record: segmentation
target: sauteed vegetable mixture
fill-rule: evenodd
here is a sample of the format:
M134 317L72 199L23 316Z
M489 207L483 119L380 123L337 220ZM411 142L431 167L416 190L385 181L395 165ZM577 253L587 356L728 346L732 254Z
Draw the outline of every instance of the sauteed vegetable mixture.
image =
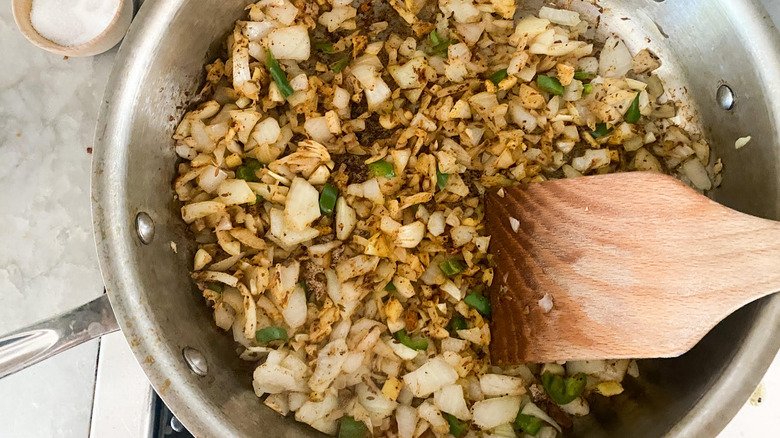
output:
M495 281L484 223L483 193L506 185L613 172L638 170L671 173L703 192L719 184L722 166L703 139L676 126L676 103L668 98L656 73L661 63L647 48L632 55L622 40L601 30L598 6L581 0L563 2L568 9L542 8L536 16L515 17L515 0L391 0L384 2L337 0L263 0L250 6L225 43L225 56L206 66L206 81L195 108L184 116L175 133L176 151L182 159L174 186L183 217L198 244L192 273L220 328L233 333L241 358L258 363L253 376L254 390L267 406L321 431L343 437L500 436L554 437L572 425L572 418L589 414L588 399L620 395L625 375L639 377L636 362L626 360L492 366L489 357L491 307L487 289ZM544 311L555 312L554 302L544 302Z

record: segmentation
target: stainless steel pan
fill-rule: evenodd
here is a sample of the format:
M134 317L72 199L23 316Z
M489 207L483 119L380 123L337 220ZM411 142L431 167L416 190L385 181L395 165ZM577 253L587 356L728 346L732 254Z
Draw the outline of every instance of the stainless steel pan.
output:
M247 0L158 0L145 3L123 44L105 96L94 148L92 191L94 228L102 271L111 307L104 296L72 313L0 339L0 377L89 338L115 329L117 321L153 386L190 431L200 437L285 437L316 436L315 432L264 407L251 388L252 365L237 359L232 340L215 330L210 313L188 275L192 251L170 189L176 160L169 136L203 78L203 65L218 51L218 43L242 14ZM711 195L722 204L756 215L780 220L780 64L780 36L763 9L751 0L603 0L609 25L635 49L648 45L665 60L662 75L676 96L689 103L683 112L699 115L716 152L726 163L724 185ZM642 361L642 380L624 395L592 405L592 415L577 423L570 436L701 437L717 435L745 401L780 348L780 297L774 296L749 305L720 324L691 352L677 359ZM735 151L734 140L748 134L754 138L748 147ZM540 0L522 2L525 9L539 8ZM178 245L178 253L171 249L170 241Z

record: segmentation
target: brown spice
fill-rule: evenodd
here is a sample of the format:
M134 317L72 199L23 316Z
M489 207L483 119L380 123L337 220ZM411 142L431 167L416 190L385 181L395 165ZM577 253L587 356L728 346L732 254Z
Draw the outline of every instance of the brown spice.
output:
M331 155L331 159L336 163L336 168L342 170L348 177L348 184L361 183L369 179L369 172L365 162L365 157L347 153L345 154L335 154ZM343 164L343 170L341 168Z

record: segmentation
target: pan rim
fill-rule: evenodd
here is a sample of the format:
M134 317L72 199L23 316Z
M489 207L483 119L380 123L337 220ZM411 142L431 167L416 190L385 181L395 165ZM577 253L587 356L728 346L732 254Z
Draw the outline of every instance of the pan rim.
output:
M195 436L240 437L239 431L219 414L219 408L206 400L193 382L198 378L187 369L180 352L156 342L154 334L157 327L140 298L141 284L129 258L134 242L131 226L133 219L122 184L125 172L132 119L127 115L135 112L138 81L152 60L155 46L163 43L157 35L162 35L168 24L189 0L164 0L144 4L129 31L116 58L114 69L109 80L97 124L94 144L91 187L93 226L100 267L106 289L120 327L141 367L155 389L170 408ZM695 406L668 431L664 436L714 436L730 421L752 392L765 373L780 347L780 337L770 335L780 329L780 296L764 299L746 337L726 369L701 397ZM780 43L774 26L766 25L744 30L763 43L752 48L755 56L769 57L774 65L780 65ZM766 24L762 7L753 0L729 2L733 13ZM767 87L780 93L780 78L763 73ZM769 102L773 109L775 126L780 126L780 102ZM143 361L148 355L153 355L155 361Z

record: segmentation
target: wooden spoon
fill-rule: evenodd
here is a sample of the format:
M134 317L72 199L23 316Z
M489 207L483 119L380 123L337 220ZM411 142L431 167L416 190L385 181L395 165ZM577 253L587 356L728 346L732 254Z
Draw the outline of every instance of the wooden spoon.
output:
M491 356L495 364L598 359L674 357L687 352L719 321L746 304L780 290L780 223L736 212L709 199L671 177L658 174L635 172L560 180L504 188L487 196L487 225L492 236L489 248L497 265L491 290L492 326Z

